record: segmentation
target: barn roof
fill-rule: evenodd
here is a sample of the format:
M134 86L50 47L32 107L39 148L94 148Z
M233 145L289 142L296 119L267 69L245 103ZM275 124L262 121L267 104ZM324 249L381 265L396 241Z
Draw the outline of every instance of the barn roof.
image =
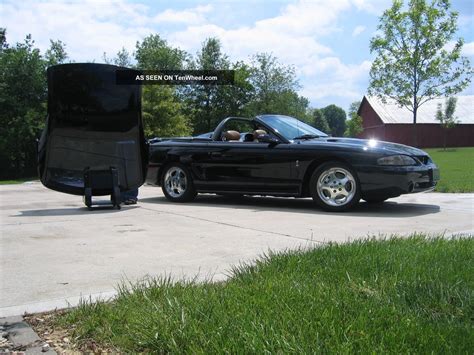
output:
M387 98L387 102L383 103L380 98L373 96L364 96L367 101L385 124L409 124L413 123L413 114L407 108L398 106L394 100ZM464 96L457 96L457 102L455 116L461 124L474 124L474 95L466 95ZM436 119L437 103L442 103L444 109L445 104L445 98L443 97L426 102L418 109L417 116L417 123L423 124L430 123L440 123Z

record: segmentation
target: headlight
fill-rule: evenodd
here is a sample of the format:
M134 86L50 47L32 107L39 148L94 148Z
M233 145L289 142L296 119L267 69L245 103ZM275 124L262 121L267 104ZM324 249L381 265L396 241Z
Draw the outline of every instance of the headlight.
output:
M391 155L393 156L388 156L380 158L377 161L378 165L386 165L401 166L405 166L416 165L416 161L412 158L410 156L404 155Z

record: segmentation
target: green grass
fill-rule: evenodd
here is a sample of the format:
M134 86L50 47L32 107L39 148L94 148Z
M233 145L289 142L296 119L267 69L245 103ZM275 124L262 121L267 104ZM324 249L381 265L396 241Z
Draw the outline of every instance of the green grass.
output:
M11 180L0 180L0 185L18 184L37 179L36 177L34 178L27 178Z
M474 192L474 147L470 147L468 148L449 148L445 152L442 148L430 149L425 149L430 155L436 164L440 167L441 179L436 188L436 191L441 192Z
M372 239L339 245L334 244L311 250L267 255L252 265L245 265L234 268L230 280L220 283L172 282L168 279L151 280L119 289L119 297L112 302L84 303L62 316L57 322L70 330L80 343L95 343L127 353L141 351L183 353L294 353L472 353L474 346L474 238L426 238L422 235L415 235L407 239L395 238L381 241Z

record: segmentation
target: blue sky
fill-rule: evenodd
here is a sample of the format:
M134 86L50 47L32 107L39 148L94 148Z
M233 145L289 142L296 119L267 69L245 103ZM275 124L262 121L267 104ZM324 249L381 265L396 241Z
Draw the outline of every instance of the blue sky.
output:
M0 4L0 25L7 28L7 40L11 43L22 40L27 33L31 33L38 47L43 51L49 46L49 39L60 39L66 43L69 56L75 61L101 61L104 51L111 57L123 46L133 53L136 41L151 33L158 33L170 43L194 54L208 36L220 37L224 50L231 59L248 61L251 55L260 52L272 52L284 64L294 65L301 85L300 93L309 99L313 107L321 107L333 103L347 109L351 102L362 98L366 90L372 57L369 50L369 42L375 31L380 14L391 4L391 0L330 0L296 1L233 0L219 1L95 1L18 1L3 0ZM455 0L452 7L460 14L458 36L462 36L466 42L464 53L474 63L474 19L473 2L469 0ZM463 94L474 94L472 84Z

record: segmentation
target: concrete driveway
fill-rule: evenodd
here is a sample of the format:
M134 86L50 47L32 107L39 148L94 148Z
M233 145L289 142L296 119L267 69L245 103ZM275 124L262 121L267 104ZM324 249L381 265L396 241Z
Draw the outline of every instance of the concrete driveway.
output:
M46 189L38 182L0 186L1 201L0 276L0 316L16 315L25 312L42 311L77 303L81 296L96 298L111 297L114 293L114 288L121 280L136 280L149 275L171 275L175 278L190 277L225 279L230 266L243 261L250 261L269 250L280 251L288 248L307 247L330 241L339 242L374 234L411 233L415 231L434 233L473 233L473 212L474 194L444 194L432 193L403 196L377 206L361 203L355 211L341 214L327 213L313 207L310 199L299 199L250 197L237 201L213 195L201 195L194 203L176 204L166 201L158 187L145 186L140 189L140 203L136 206L124 206L122 210L105 210L87 211L80 197L63 194Z

